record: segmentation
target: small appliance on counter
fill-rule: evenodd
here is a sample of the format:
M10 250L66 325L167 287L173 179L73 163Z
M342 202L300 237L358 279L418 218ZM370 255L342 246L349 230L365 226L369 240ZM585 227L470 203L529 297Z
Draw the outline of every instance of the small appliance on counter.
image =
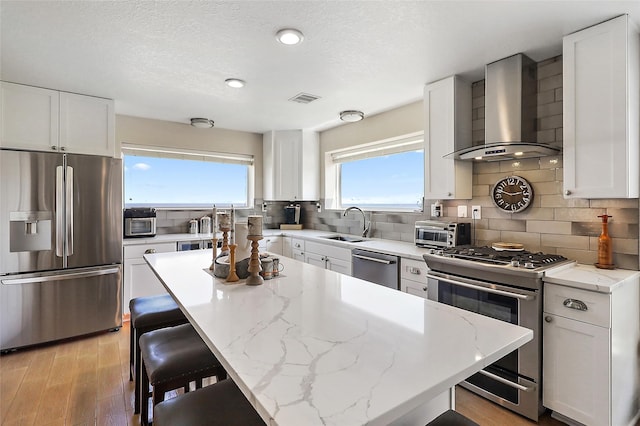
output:
M291 204L284 208L285 212L285 223L280 225L280 229L294 230L298 230L302 229L301 218L301 208L299 204Z
M200 220L200 233L204 234L208 234L212 233L212 224L211 217L207 216L203 216Z
M143 237L154 237L156 234L156 208L126 208L123 213L124 221L124 238Z
M428 221L416 221L414 239L416 245L421 247L434 248L448 248L469 245L471 241L470 223L457 223L426 220Z
M190 234L197 234L198 232L198 220L196 219L191 219L188 224L188 229Z

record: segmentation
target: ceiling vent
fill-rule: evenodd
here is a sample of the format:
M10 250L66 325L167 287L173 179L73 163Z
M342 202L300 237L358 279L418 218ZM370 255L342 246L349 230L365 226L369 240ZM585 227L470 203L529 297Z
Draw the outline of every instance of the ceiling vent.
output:
M320 98L320 96L313 95L305 93L300 93L289 99L289 101L298 102L296 103L306 104L310 103Z

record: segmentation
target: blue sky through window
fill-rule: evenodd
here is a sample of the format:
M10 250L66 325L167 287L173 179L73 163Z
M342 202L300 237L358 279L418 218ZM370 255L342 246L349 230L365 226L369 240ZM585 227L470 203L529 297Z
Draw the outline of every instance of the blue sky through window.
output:
M424 154L422 150L388 155L341 163L340 167L341 185L341 208L353 205L363 208L374 209L394 208L414 210L421 207L420 203L424 192Z
M181 207L211 207L214 203L219 206L231 204L240 207L246 206L248 199L248 166L244 165L194 160L136 156L124 154L124 198L125 206Z

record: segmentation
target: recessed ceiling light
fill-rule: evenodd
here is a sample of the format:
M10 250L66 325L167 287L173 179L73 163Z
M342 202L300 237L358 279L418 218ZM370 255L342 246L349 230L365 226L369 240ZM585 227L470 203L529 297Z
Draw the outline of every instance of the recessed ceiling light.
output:
M225 82L229 87L236 88L241 88L245 86L245 81L235 78L228 78L230 79L226 79Z
M200 128L212 128L214 125L214 121L206 118L191 118L190 122L193 127Z
M339 113L341 120L347 122L356 122L362 120L364 117L364 113L360 111L352 110L346 110Z
M304 38L303 34L299 30L293 29L281 29L276 33L276 37L278 41L284 44L289 45L294 45L298 44L302 42Z

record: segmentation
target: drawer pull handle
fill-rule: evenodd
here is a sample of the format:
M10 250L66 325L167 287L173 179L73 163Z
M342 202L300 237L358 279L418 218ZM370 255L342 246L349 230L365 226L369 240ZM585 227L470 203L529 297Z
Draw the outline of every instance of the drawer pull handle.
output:
M416 267L409 267L409 273L416 275L420 275L420 269Z
M564 301L563 304L565 307L582 311L587 311L588 309L587 305L583 302L579 300L569 298Z
M145 254L152 254L156 253L156 249L152 248L145 250Z

